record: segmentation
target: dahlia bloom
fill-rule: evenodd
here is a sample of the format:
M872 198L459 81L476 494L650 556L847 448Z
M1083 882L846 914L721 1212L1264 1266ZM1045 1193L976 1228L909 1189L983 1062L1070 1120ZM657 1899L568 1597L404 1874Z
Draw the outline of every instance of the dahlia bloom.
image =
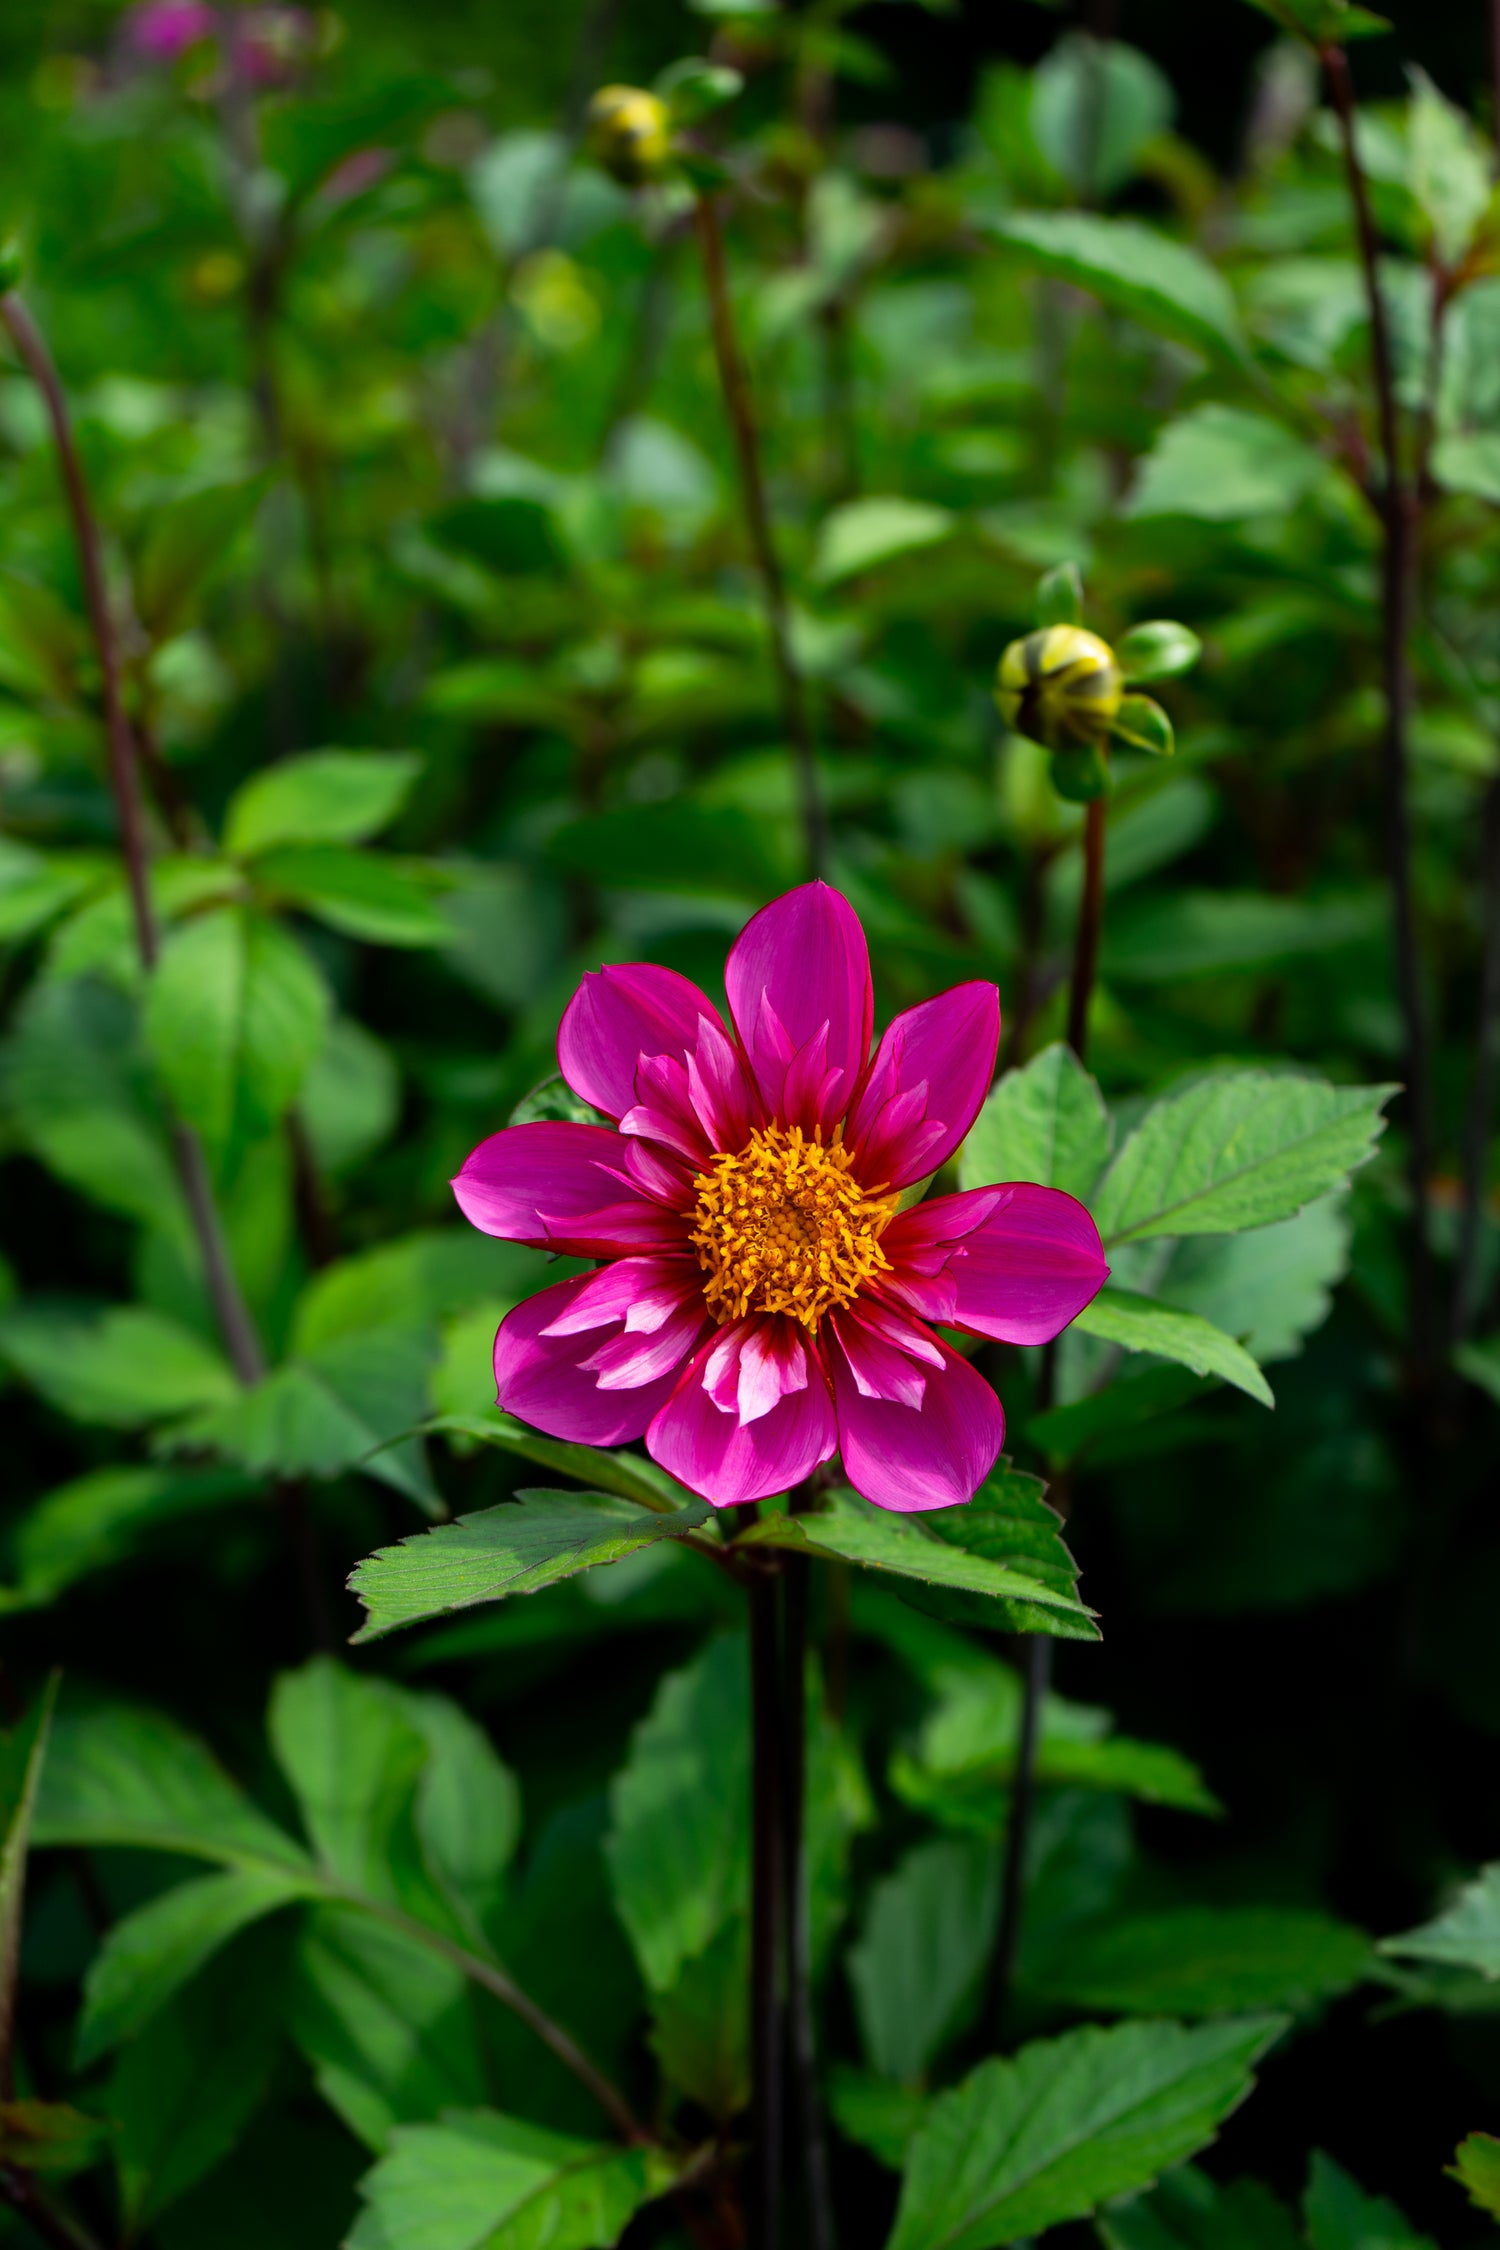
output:
M130 10L126 19L127 37L136 51L154 61L173 63L188 48L209 37L216 28L214 8L204 0L145 0Z
M558 1064L574 1092L616 1126L547 1121L512 1126L484 1140L452 1183L462 1210L478 1228L502 1238L604 1263L595 1272L547 1287L507 1315L495 1337L494 1368L500 1406L548 1434L601 1447L638 1439L677 1480L720 1507L788 1490L838 1451L849 1483L878 1506L910 1512L968 1501L1001 1452L1005 1418L992 1388L928 1323L1021 1345L1050 1341L1094 1296L1108 1273L1090 1214L1067 1193L1029 1183L992 1186L901 1207L903 1192L929 1177L964 1140L992 1081L999 1031L997 990L972 982L896 1016L871 1057L873 993L864 932L846 899L816 882L776 900L751 920L727 957L730 1032L705 994L675 971L642 963L586 974L559 1027Z

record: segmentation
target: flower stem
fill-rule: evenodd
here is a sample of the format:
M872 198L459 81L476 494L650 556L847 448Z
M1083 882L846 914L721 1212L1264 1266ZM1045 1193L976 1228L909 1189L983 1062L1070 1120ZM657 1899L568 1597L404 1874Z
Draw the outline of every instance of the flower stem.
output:
M810 1903L805 1850L808 1611L811 1565L809 1556L788 1554L784 1576L785 1762L785 1909L790 2074L795 2131L801 2161L811 2250L833 2250L835 2236L826 2138L817 2078L816 2038L812 2002L810 1947ZM796 1513L801 1494L792 1499Z
M826 860L826 828L803 683L792 651L789 606L772 530L759 441L747 373L734 322L717 200L707 189L696 196L696 221L720 383L735 445L748 533L762 583L785 728L793 759L810 874L821 878Z
M1067 1040L1080 1062L1086 1059L1089 1010L1096 978L1103 917L1107 798L1093 798L1086 807L1083 841L1083 883L1076 926L1069 994Z
M149 865L135 745L123 704L119 650L104 577L102 542L57 371L39 327L19 294L0 295L0 317L46 406L67 498L87 607L103 684L109 780L118 824L139 960L147 974L154 970L161 950L149 885ZM171 1139L187 1208L198 1243L206 1282L226 1347L241 1382L258 1382L266 1367L257 1334L229 1256L201 1142L191 1126L174 1120Z
M1412 867L1413 847L1408 795L1408 734L1413 692L1409 645L1413 623L1420 496L1402 474L1396 382L1388 316L1378 268L1378 249L1368 184L1358 150L1355 102L1347 58L1341 47L1328 46L1321 57L1339 127L1370 322L1372 368L1381 452L1381 479L1373 498L1382 533L1382 670L1386 707L1382 754L1387 860L1393 900L1395 968L1404 1029L1409 1117L1409 1175L1413 1212L1410 1253L1412 1346L1419 1373L1426 1368L1432 1344L1432 1293L1429 1198L1433 1134L1429 1046L1416 927Z
M1484 801L1481 880L1483 935L1480 1000L1474 1071L1465 1139L1463 1193L1452 1326L1454 1342L1462 1342L1472 1330L1481 1308L1482 1286L1481 1245L1487 1157L1495 1095L1497 1049L1500 1045L1500 780L1489 782Z
M748 2190L750 2250L780 2250L785 2103L784 2099L785 2027L784 1980L786 1957L785 1903L787 1894L785 1818L787 1795L781 1656L781 1573L767 1573L748 1588L750 1644L752 1744L751 2040L752 2103Z

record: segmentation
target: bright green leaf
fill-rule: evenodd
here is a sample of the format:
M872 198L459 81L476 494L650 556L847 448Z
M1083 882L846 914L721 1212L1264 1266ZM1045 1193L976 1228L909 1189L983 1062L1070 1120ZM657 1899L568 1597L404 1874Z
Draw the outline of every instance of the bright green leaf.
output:
M1245 409L1210 402L1166 424L1144 462L1125 511L1133 517L1180 515L1225 522L1265 515L1282 516L1295 507L1323 473L1324 462L1316 450L1282 424Z
M1225 2187L1196 2166L1187 2165L1169 2173L1148 2193L1100 2214L1095 2224L1104 2250L1305 2250L1304 2240L1290 2212L1258 2181L1241 2181Z
M1012 213L994 224L996 233L1028 266L1096 295L1103 303L1153 331L1217 359L1242 360L1245 347L1233 298L1221 274L1196 250L1138 222L1081 212Z
M327 750L283 760L260 769L236 792L225 819L225 849L238 859L254 857L280 846L361 843L385 828L402 807L420 770L421 758L406 752Z
M1086 1201L1111 1151L1112 1127L1097 1084L1065 1044L1057 1041L1020 1068L1004 1074L990 1094L960 1154L960 1185L965 1189L1011 1181L1031 1181L1061 1189Z
M1471 1970L1489 1978L1500 1978L1500 1861L1484 1867L1476 1878L1460 1890L1453 1904L1433 1920L1411 1931L1382 1941L1380 1951L1400 1957L1445 1963Z
M1466 2189L1473 2204L1496 2218L1500 2218L1500 2138L1481 2132L1468 2134L1457 2150L1454 2163L1447 2171Z
M432 894L433 884L411 863L337 844L281 845L264 853L254 864L255 881L274 899L296 905L341 934L371 943L403 947L443 945L452 933Z
M1195 1313L1181 1311L1135 1292L1107 1287L1074 1319L1077 1330L1130 1351L1146 1352L1184 1364L1196 1374L1217 1376L1268 1407L1274 1405L1273 1395L1253 1357L1233 1337Z
M390 2151L360 2185L367 2207L349 2238L349 2250L541 2250L608 2250L642 2206L670 2185L671 2168L656 2152L590 2144L490 2111L452 2112L440 2122L399 2128Z
M828 517L822 526L813 572L814 581L826 586L836 585L863 572L936 545L955 535L959 521L951 512L931 503L898 497L871 495L847 502Z

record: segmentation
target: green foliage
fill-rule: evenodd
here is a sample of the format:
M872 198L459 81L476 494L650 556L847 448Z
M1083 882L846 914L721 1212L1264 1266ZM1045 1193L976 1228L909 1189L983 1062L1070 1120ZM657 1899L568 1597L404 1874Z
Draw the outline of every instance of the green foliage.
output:
M1025 2047L1013 2060L990 2060L932 2104L908 2151L891 2250L986 2250L1080 2216L1150 2180L1159 2170L1201 2148L1249 2091L1251 2067L1282 2028L1277 2018L1249 2018L1190 2029L1166 2022L1082 2030Z
M366 2206L350 2238L351 2250L491 2250L522 2250L543 2241L559 2250L608 2250L640 2207L670 2184L670 2172L648 2152L582 2143L496 2112L451 2112L441 2124L399 2128L390 2152L361 2183Z
M1451 1905L1428 1924L1403 1935L1382 1940L1381 1951L1401 1957L1448 1964L1476 1971L1487 1978L1500 1977L1500 1864L1492 1864L1461 1889Z
M1450 2173L1468 2192L1471 2202L1494 2217L1500 2218L1500 2141L1488 2134L1472 2133L1458 2146Z

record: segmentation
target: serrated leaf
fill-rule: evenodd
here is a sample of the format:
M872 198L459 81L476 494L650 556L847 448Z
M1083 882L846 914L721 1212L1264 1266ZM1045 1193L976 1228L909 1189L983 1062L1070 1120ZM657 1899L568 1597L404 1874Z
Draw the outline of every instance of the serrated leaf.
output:
M579 1572L616 1561L662 1538L681 1537L709 1522L712 1512L706 1503L693 1501L670 1516L654 1515L604 1492L574 1493L525 1490L511 1502L473 1514L379 1550L357 1566L348 1583L366 1607L366 1622L353 1638L360 1643L430 1617L519 1594L532 1593Z
M1472 1970L1488 1978L1500 1977L1500 1862L1493 1862L1461 1889L1454 1903L1432 1921L1406 1933L1380 1941L1380 1951L1394 1956L1445 1963Z
M572 1477L596 1490L630 1500L657 1513L675 1514L694 1497L644 1454L605 1450L547 1437L501 1411L479 1416L443 1416L428 1425L434 1431L471 1437Z
M1138 222L1079 212L1028 212L1011 214L994 223L994 232L1029 266L1094 294L1105 304L1151 330L1219 360L1244 361L1245 344L1233 298L1221 274L1196 250Z
M1437 2250L1430 2239L1420 2234L1390 2200L1367 2194L1354 2179L1322 2151L1314 2151L1302 2210L1311 2250L1381 2250Z
M1389 1086L1342 1088L1308 1078L1237 1072L1210 1077L1155 1104L1117 1154L1094 1199L1094 1214L1106 1246L1156 1236L1235 1232L1292 1217L1309 1203L1346 1182L1352 1171L1369 1160L1383 1127L1382 1109L1396 1089Z
M252 858L282 845L357 844L379 833L400 811L422 766L421 758L408 752L325 750L280 761L258 771L235 793L225 818L225 850L237 858Z
M1217 2127L1251 2090L1251 2067L1282 2028L1282 2019L1259 2017L1187 2028L1168 2022L1085 2029L1027 2046L1009 2060L990 2060L933 2103L910 2148L890 2250L988 2250L1092 2212L1098 2205L1133 2191L1212 2140Z
M389 2152L359 2186L367 2207L349 2238L349 2250L541 2250L608 2250L643 2205L671 2185L671 2166L656 2152L586 2143L491 2111L450 2112L440 2123L398 2127Z
M138 2033L239 1931L288 1904L316 1894L320 1886L288 1869L239 1868L203 1877L166 1892L112 1925L89 1968L76 2042L76 2064L81 2069Z
M1173 2170L1149 2193L1100 2214L1096 2226L1104 2250L1305 2250L1304 2240L1290 2212L1258 2181L1240 2181L1225 2187L1194 2165Z
M1194 1374L1216 1376L1268 1407L1275 1405L1273 1395L1253 1357L1233 1337L1195 1313L1182 1311L1135 1292L1106 1286L1072 1324L1080 1331L1130 1351L1145 1352L1186 1365Z
M1456 2151L1454 2164L1447 2170L1466 2190L1472 2204L1500 2219L1500 2138L1481 2132L1468 2134Z
M1066 1044L1057 1041L1020 1068L1005 1073L990 1093L959 1155L960 1184L963 1189L1022 1180L1055 1187L1086 1201L1108 1157L1112 1142L1112 1126L1098 1086Z
M1047 1998L1087 2012L1201 2017L1265 2008L1304 2011L1358 1983L1371 1963L1370 1943L1362 1932L1320 1913L1275 1907L1183 1907L1155 1913L1114 1915L1105 1923L1072 1931L1065 1944L1048 1955L1034 1983Z
M1045 1483L1002 1459L965 1506L926 1513L926 1527L947 1543L971 1555L1020 1570L1065 1598L1075 1597L1079 1570L1063 1539L1061 1518L1047 1500ZM1024 1602L986 1595L928 1591L918 1598L921 1607L959 1623L986 1629L1060 1631L1054 1613L1040 1611ZM1063 1627L1061 1637L1091 1637L1082 1618L1073 1634Z
M1301 1349L1302 1340L1322 1323L1331 1308L1331 1291L1348 1268L1351 1227L1343 1195L1333 1194L1310 1205L1295 1217L1237 1236L1191 1238L1177 1245L1154 1291L1160 1301L1193 1312L1241 1335L1252 1358L1261 1364L1290 1357Z
M1018 1568L957 1547L931 1528L925 1517L901 1515L877 1508L846 1487L827 1494L817 1509L805 1515L767 1514L736 1539L735 1546L772 1546L854 1563L865 1569L917 1579L931 1586L1004 1598L1025 1605L1045 1618L1048 1631L1094 1636L1089 1615L1077 1598L1029 1574L1024 1561Z

